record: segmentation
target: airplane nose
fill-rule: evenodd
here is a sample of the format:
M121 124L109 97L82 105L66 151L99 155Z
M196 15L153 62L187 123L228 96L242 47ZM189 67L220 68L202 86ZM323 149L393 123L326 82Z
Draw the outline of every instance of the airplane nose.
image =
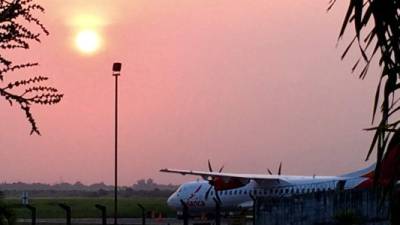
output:
M173 203L174 199L174 194L170 196L167 200L167 205L172 208L175 208Z

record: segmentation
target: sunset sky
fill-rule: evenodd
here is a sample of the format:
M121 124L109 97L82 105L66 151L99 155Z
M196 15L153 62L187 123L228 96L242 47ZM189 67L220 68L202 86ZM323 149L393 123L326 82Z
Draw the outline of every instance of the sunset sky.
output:
M40 4L45 7L46 13L39 16L51 33L28 51L12 52L16 62L37 61L42 66L20 72L25 75L48 75L51 79L48 83L59 88L65 95L61 103L52 107L34 106L33 112L43 136L30 135L30 126L21 110L1 99L0 108L2 119L0 165L1 182L42 182L51 183L80 181L87 184L103 181L112 185L113 175L114 79L111 75L112 62L119 61L123 63L122 74L120 78L120 134L119 138L120 184L129 185L141 178L153 177L159 183L176 183L197 178L158 173L159 168L207 169L207 159L211 159L215 168L225 164L225 171L266 173L268 167L274 171L283 160L283 174L335 175L371 164L363 161L370 143L371 134L361 130L371 125L372 103L377 77L373 67L370 74L364 82L350 72L356 55L356 51L342 62L340 57L347 44L346 39L336 47L338 34L347 5L346 1L340 1L332 11L327 13L328 0L236 0L40 0ZM98 43L93 51L84 52L76 47L76 35L85 29L95 33Z

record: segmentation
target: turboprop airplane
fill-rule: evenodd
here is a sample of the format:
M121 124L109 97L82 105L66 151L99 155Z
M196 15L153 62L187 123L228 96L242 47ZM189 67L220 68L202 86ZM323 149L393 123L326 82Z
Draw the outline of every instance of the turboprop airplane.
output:
M221 211L230 212L252 209L254 197L263 196L287 196L317 192L321 191L355 189L363 189L372 187L375 167L375 164L364 169L350 173L338 176L299 176L281 175L280 172L276 175L271 174L270 170L268 170L270 174L252 174L230 173L222 172L222 168L216 173L212 169L209 161L209 171L202 171L171 169L161 169L160 172L199 176L203 178L203 180L194 181L182 184L167 200L167 204L172 208L176 210L178 214L182 213L183 206L181 200L188 206L191 213L212 213L215 209L216 201L220 202ZM385 164L389 166L394 162L392 159L390 163L385 163L386 159L382 164L382 172L386 171ZM381 176L380 179L386 178Z

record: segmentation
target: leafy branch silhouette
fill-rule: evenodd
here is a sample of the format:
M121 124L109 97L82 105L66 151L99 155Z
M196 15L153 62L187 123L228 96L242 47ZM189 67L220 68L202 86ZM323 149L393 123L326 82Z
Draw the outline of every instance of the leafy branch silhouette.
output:
M39 19L33 15L36 12L44 13L44 8L32 0L14 0L12 1L0 0L0 49L4 50L21 49L30 49L30 42L41 42L40 38L42 34L49 35L49 32ZM22 80L14 81L7 84L0 88L0 95L8 101L12 107L15 104L19 106L24 113L31 126L31 134L35 133L40 135L37 124L31 112L31 104L50 105L55 104L60 102L63 96L56 88L47 86L43 84L49 78L44 76L36 76L31 78ZM40 65L36 62L31 62L20 64L14 64L11 59L6 58L3 54L0 53L0 81L4 83L4 78L7 73ZM37 32L30 30L26 25L33 25L39 28Z
M351 72L359 71L359 78L364 79L368 73L369 68L375 57L378 57L378 63L382 70L376 90L373 106L372 124L374 124L377 114L379 108L380 112L380 120L377 126L365 129L369 131L375 131L366 159L367 161L374 150L376 150L377 160L375 182L377 185L382 169L382 163L385 156L392 155L400 148L400 121L398 118L400 110L400 100L399 96L400 84L399 80L400 76L400 1L365 0L349 0L349 5L339 35L339 40L343 37L348 25L352 24L354 27L355 35L342 55L342 59L345 58L351 47L356 46L359 50L361 56L355 63ZM381 185L393 187L394 183L400 178L400 160L397 156L392 166L385 168L385 172L391 176L389 180L385 180ZM331 0L328 9L329 11L337 0Z

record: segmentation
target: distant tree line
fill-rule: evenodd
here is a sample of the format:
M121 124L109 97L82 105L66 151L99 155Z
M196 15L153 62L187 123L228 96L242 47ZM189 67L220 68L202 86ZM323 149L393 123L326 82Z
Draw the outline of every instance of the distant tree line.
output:
M0 183L0 190L7 191L15 191L19 192L24 191L36 191L71 192L90 192L105 191L105 192L114 190L114 186L105 184L103 182L87 185L84 184L79 181L73 184L64 182L55 184L33 183L29 184L29 183L20 182L10 183ZM150 179L140 179L134 184L130 186L123 186L118 188L122 191L126 190L126 191L130 192L135 191L146 191L163 190L167 190L171 191L177 189L177 186L172 184L160 184L156 183L153 179L149 178Z
M50 198L76 197L107 197L112 198L114 193L112 190L107 190L101 189L99 190L86 191L72 190L67 191L55 190L32 190L28 191L28 198L39 198L43 197ZM158 189L150 190L134 190L131 188L120 189L118 195L121 197L127 198L140 196L141 197L162 197L166 198L172 194L174 190L162 190ZM22 198L22 191L12 190L3 190L3 194L9 198Z

